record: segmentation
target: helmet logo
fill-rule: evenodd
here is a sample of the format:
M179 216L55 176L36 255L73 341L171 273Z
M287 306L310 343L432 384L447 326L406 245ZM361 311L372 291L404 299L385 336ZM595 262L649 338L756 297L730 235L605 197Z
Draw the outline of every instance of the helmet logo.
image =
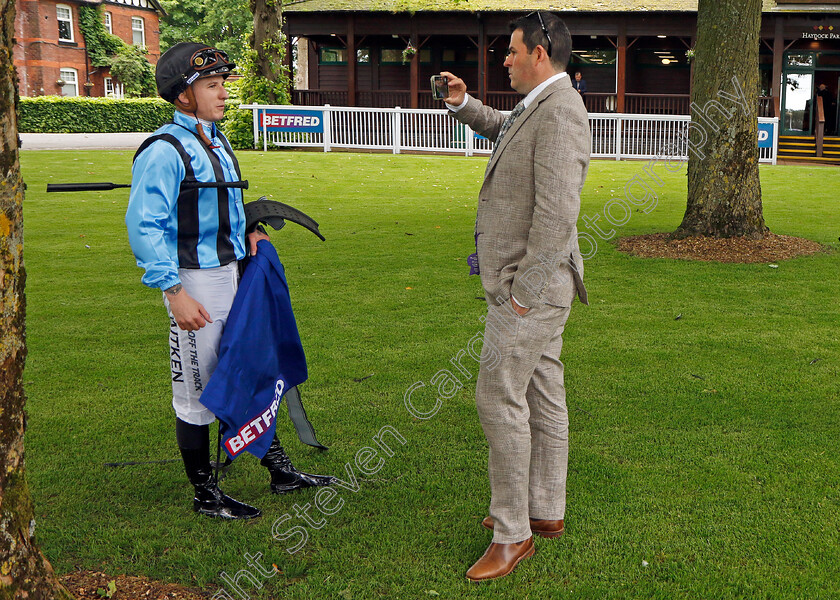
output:
M191 76L187 79L186 84L189 85L191 84L199 77L200 73L196 72Z
M195 66L201 67L204 63L204 59L200 56L196 56L198 57L195 57L194 62Z

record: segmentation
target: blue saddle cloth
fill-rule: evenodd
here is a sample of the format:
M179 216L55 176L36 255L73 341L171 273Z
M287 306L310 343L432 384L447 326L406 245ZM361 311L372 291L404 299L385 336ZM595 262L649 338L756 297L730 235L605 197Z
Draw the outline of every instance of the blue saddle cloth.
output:
M250 258L241 280L221 339L218 365L201 396L201 402L221 420L222 444L229 457L234 458L245 450L260 459L265 455L275 434L277 413L285 392L306 380L308 376L305 356L293 312L283 266L273 246L267 241L259 241L257 254Z

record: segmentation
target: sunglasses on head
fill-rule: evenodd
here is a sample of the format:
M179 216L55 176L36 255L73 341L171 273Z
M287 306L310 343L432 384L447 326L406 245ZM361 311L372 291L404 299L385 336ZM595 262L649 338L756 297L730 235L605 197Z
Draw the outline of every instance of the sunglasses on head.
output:
M548 32L541 15L540 11L535 11L528 14L525 18L529 18L535 14L537 15L543 33L548 43L547 46L547 55L551 58L551 46L552 42Z
M198 72L213 68L220 65L224 65L230 63L228 56L224 51L212 48L204 48L194 53L190 59L190 63L194 70Z

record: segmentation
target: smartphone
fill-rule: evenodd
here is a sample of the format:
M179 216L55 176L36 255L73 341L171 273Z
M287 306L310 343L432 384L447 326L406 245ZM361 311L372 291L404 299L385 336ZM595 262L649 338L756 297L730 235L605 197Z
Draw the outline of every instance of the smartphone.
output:
M436 99L441 100L449 96L449 91L448 80L445 76L437 75L432 75L430 79L433 98Z

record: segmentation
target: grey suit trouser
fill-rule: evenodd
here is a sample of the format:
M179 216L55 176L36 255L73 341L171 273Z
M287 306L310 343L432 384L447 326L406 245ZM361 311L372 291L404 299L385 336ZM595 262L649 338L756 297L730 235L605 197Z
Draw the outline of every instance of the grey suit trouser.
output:
M570 309L543 304L534 307L524 316L516 315L509 302L488 307L481 364L477 385L476 403L481 424L489 445L488 467L491 491L490 515L494 520L494 543L518 543L531 536L529 518L555 520L564 519L568 454L568 414L566 405L562 363L559 359L562 346L562 335Z

